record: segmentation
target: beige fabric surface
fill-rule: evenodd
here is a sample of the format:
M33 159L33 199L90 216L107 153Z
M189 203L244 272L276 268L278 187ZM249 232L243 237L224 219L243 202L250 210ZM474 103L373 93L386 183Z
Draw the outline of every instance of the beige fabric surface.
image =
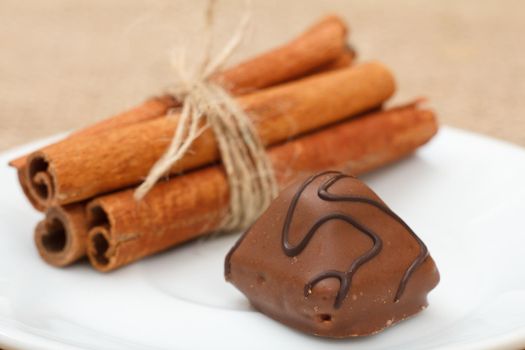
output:
M170 81L169 48L184 44L193 47L197 46L202 20L203 1L159 0L89 0L82 1L60 0L1 0L0 5L0 150L69 129L77 128L122 110L163 89ZM322 14L333 12L346 17L351 27L351 41L358 50L360 59L380 59L393 69L400 89L393 100L398 102L422 95L428 97L443 123L491 135L525 146L525 0L459 0L423 1L395 0L357 1L253 0L253 26L247 41L233 61L281 43L299 32ZM217 42L223 42L241 14L242 1L219 1Z

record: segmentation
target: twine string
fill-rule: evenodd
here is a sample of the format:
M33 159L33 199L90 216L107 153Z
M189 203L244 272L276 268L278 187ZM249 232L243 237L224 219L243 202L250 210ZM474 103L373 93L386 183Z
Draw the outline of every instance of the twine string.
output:
M271 201L277 194L277 186L273 170L262 143L246 112L239 106L235 100L223 87L211 81L210 77L223 68L227 61L240 45L247 30L251 16L248 7L241 19L237 28L229 40L215 57L212 57L212 27L215 16L215 0L210 0L206 13L206 41L203 60L197 70L192 72L186 62L185 52L180 50L173 60L174 72L177 84L171 92L175 98L182 102L182 109L178 118L178 123L170 144L166 151L151 169L145 180L135 191L135 199L140 200L147 194L159 179L169 173L170 169L189 152L193 143L209 127L213 132L221 155L222 163L229 183L229 213L219 229L226 231L246 228L268 207Z

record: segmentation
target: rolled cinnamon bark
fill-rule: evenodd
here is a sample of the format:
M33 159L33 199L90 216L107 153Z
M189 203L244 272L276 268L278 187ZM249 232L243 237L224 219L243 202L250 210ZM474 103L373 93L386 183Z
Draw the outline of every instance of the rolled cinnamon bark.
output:
M162 116L166 114L170 109L178 106L179 104L172 96L164 95L165 96L154 97L150 98L140 105L106 119L102 120L84 128L74 131L67 136L67 139L76 139L80 137L87 137L106 130L123 127ZM9 165L16 168L20 173L26 165L28 154L26 154L10 161ZM63 141L58 141L52 145L60 144ZM34 201L30 199L33 205Z
M308 72L303 76L306 76L326 72L349 67L355 62L357 54L353 47L347 46L345 50L334 60L316 68Z
M213 79L234 93L244 93L263 88L303 76L307 72L312 70L338 58L346 48L347 28L343 20L336 16L327 16L311 27L304 33L285 45L258 56L223 72L217 74Z
M138 202L133 197L133 189L125 190L97 198L88 204L88 215L91 228L88 239L88 256L92 265L100 271L109 271L165 249L216 230L228 212L228 181L220 166L210 166L157 184L143 200ZM437 132L436 119L431 111L418 109L415 104L370 114L323 129L269 149L269 154L278 182L281 187L293 180L298 174L318 171L322 169L341 167L349 168L353 173L358 174L377 168L407 155L426 142Z
M67 266L85 256L86 248L86 242L88 230L86 215L85 204L73 204L62 207L52 207L47 209L45 219L38 223L35 232L34 238L40 256L49 264L60 267Z
M29 192L39 204L46 207L71 203L140 183L168 146L178 122L175 114L172 118L162 118L96 134L90 137L64 141L59 144L49 146L29 157L26 173ZM264 145L271 145L308 131L314 130L347 117L361 113L379 105L393 94L395 86L392 75L382 64L371 62L348 68L313 76L239 97L238 102L251 118ZM171 174L205 165L220 158L213 132L207 129L194 143L191 152L187 154L171 169Z
M218 73L212 78L227 87L232 93L237 95L289 81L311 74L345 67L351 64L354 53L349 53L346 47L347 27L343 20L335 16L330 16L322 19L298 37L284 45L268 52L264 53ZM69 137L89 136L104 130L119 128L160 117L179 104L173 97L166 95L148 99L144 103L129 110L72 133ZM25 155L11 161L9 164L19 170L25 165L27 156Z

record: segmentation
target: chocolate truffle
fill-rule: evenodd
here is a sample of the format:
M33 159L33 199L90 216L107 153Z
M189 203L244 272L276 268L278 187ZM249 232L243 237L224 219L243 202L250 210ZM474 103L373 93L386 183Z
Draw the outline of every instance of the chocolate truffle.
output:
M371 335L419 312L427 306L427 294L439 283L439 273L424 244L404 221L391 211L373 191L357 178L337 172L331 171L318 174L285 189L258 220L238 241L228 254L225 263L225 278L245 294L255 308L272 318L298 330L320 336L338 338Z

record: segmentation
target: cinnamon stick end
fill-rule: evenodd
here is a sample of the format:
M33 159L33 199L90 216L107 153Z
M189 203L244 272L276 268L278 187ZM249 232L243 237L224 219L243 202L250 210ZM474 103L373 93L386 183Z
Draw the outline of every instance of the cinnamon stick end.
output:
M17 168L17 176L21 187L23 192L30 203L33 207L36 210L41 212L45 210L45 206L35 200L34 196L30 193L29 187L27 181L25 169L25 167L20 167L22 168Z
M29 156L25 172L26 182L28 190L28 194L32 197L32 202L34 201L38 206L45 207L50 207L54 199L55 193L55 180L50 168L50 164L43 153L38 152Z
M37 249L42 259L51 265L58 267L64 267L69 265L78 260L84 253L77 248L78 241L76 243L68 226L59 217L53 217L42 221L37 224L34 237Z
M17 158L10 161L8 163L9 166L17 169L18 170L19 170L24 167L24 166L26 163L26 157L24 156Z
M107 272L113 269L113 264L114 258L111 253L113 251L110 238L109 231L105 227L97 226L92 229L89 233L87 243L87 251L89 260L92 266L99 271L103 272Z

